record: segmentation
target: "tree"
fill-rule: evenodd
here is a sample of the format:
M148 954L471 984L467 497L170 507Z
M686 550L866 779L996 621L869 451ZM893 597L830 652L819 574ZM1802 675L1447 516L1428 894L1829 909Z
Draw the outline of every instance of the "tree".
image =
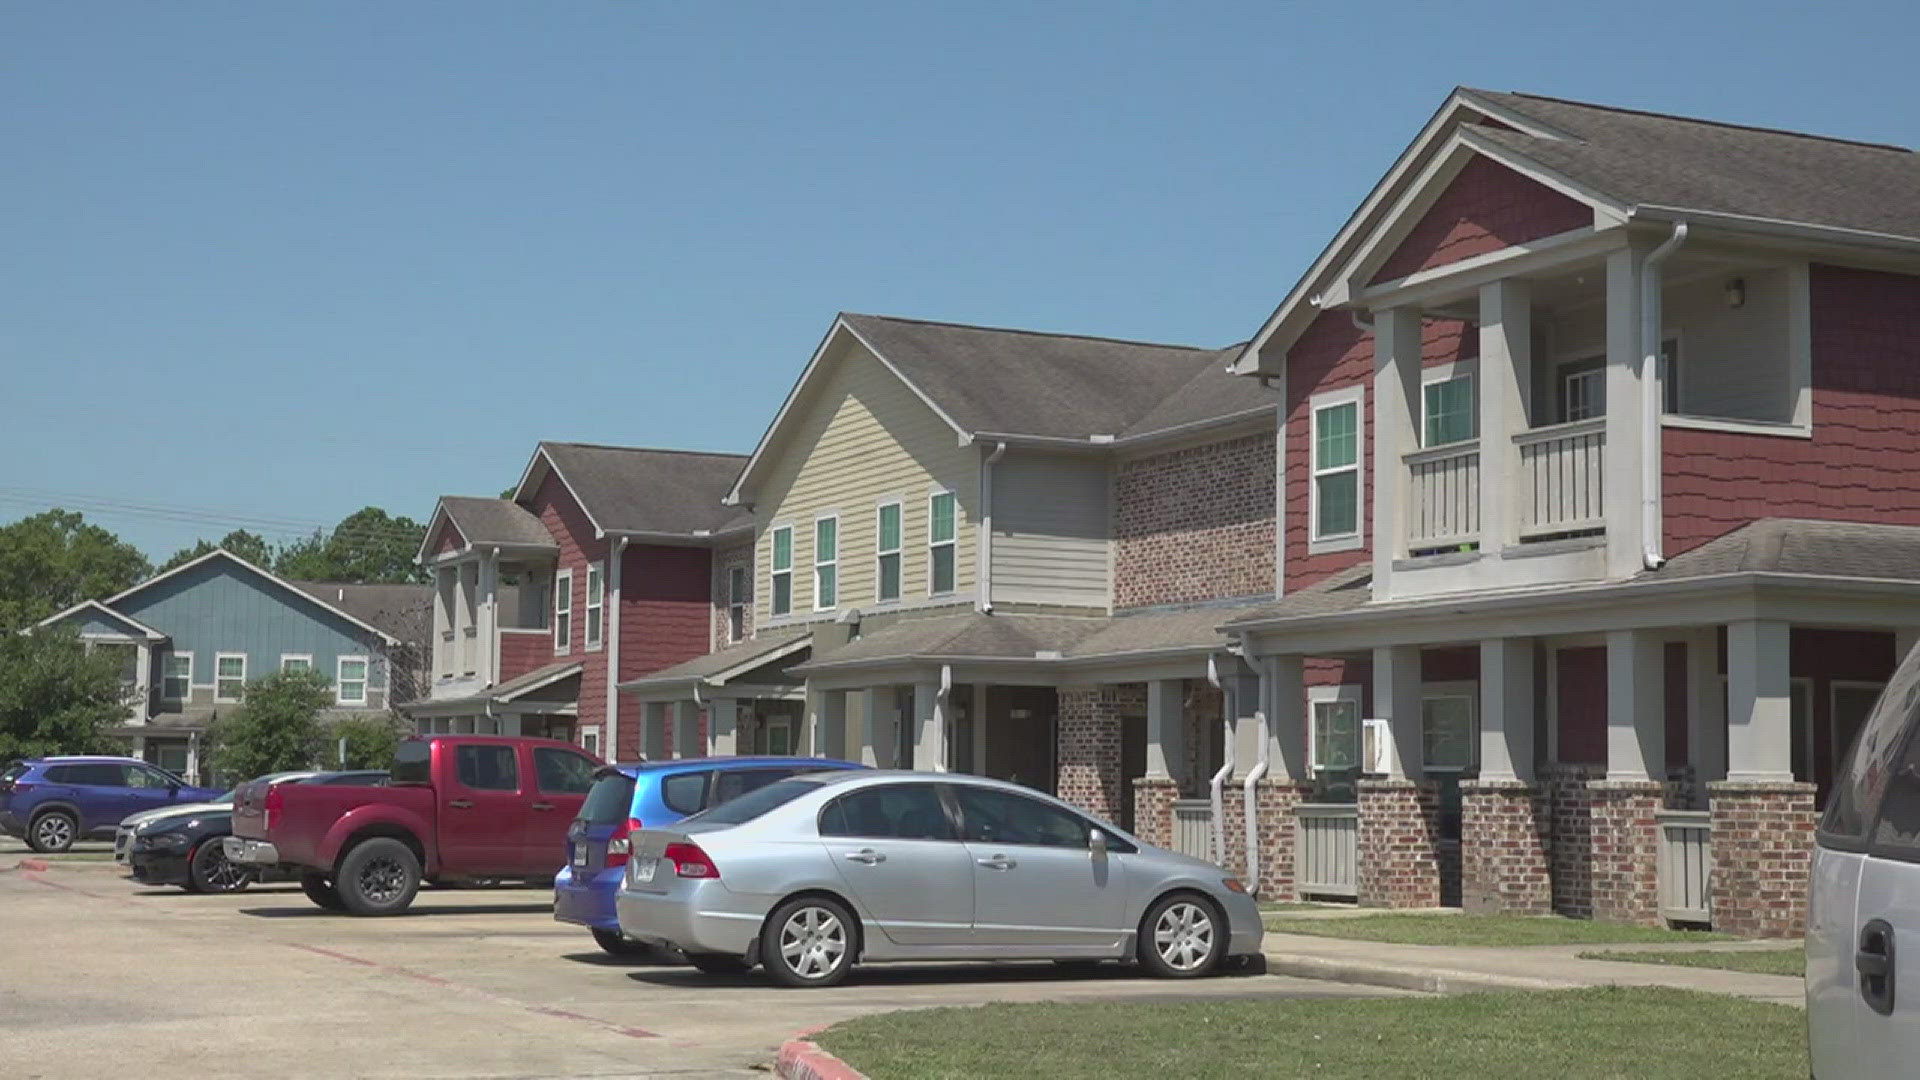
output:
M194 546L177 551L159 567L159 572L165 572L204 556L217 549L223 549L259 567L266 568L273 564L274 556L272 549L265 539L241 528L230 532L216 544L201 538Z
M47 754L96 752L106 748L102 728L128 715L119 659L106 649L90 655L74 631L50 628L24 634L0 631L0 761Z
M426 528L408 517L394 517L378 507L367 507L344 518L331 532L314 534L281 549L273 570L283 577L316 581L364 583L423 583L429 578L416 559Z
M29 626L82 600L107 597L124 590L151 574L150 564L142 553L107 530L85 522L81 513L55 509L0 527L0 631Z
M334 701L331 681L319 672L304 669L278 671L248 684L240 708L216 719L208 734L214 744L213 759L217 773L242 780L273 772L309 768L326 759L326 733L318 715Z
M347 747L339 767L347 769L383 769L390 765L399 742L411 730L404 721L388 712L346 718L334 723L331 734L336 746L343 739Z

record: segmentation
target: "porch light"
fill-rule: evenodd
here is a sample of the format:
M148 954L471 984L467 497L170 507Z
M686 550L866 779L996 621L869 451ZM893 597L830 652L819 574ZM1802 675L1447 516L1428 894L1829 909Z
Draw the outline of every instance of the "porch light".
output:
M1746 299L1746 289L1744 278L1737 277L1728 281L1725 290L1725 296L1727 307L1736 309L1743 307Z

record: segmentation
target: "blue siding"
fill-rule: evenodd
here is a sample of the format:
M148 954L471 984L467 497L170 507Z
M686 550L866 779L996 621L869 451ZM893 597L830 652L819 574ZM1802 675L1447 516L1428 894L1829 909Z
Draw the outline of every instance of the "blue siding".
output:
M115 608L171 637L171 650L193 653L193 685L213 685L217 653L247 653L249 681L278 670L282 654L310 654L316 670L333 680L339 655L368 656L370 690L386 687L385 661L380 656L380 641L374 634L320 608L309 596L271 582L226 560L215 558L116 602ZM157 662L153 679L158 686L161 670Z
M81 634L94 634L112 636L128 636L138 639L144 639L145 635L140 631L118 620L111 619L96 609L90 607L63 620L61 625L75 626Z

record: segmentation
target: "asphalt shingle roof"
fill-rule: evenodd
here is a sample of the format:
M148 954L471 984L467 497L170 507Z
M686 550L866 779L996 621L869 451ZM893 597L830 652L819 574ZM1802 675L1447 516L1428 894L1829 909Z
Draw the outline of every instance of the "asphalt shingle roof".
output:
M429 640L431 632L432 587L424 584L371 584L292 581L289 585L407 644L420 645Z
M725 672L760 657L768 656L797 640L811 636L811 630L805 627L783 630L763 631L751 639L625 682L621 685L639 685L700 680Z
M1781 518L1758 520L1671 559L1660 570L1642 572L1635 581L1651 581L1745 573L1769 573L1899 581L1920 581L1920 527Z
M557 547L546 526L525 507L506 499L457 496L442 496L441 503L451 521L469 544L509 544L522 547Z
M596 523L606 530L671 534L711 533L750 524L751 515L721 503L747 460L746 455L609 446L545 441L540 446Z

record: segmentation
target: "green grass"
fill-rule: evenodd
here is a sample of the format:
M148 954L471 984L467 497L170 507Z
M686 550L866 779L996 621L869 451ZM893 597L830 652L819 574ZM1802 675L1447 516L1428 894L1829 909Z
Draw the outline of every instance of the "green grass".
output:
M1268 931L1397 944L1457 946L1513 946L1636 943L1692 943L1725 939L1724 935L1703 932L1627 926L1552 916L1382 914L1338 919L1266 918Z
M1268 913L1336 910L1350 905L1337 905L1306 901L1266 901L1259 904L1260 911Z
M1778 949L1730 951L1646 952L1622 951L1592 951L1579 953L1580 958L1717 969L1747 973L1801 977L1806 969L1804 945Z
M1014 1005L935 1009L870 1016L838 1025L816 1037L819 1044L876 1080L921 1080L984 1076L1040 1076L1053 1080L1124 1080L1130 1078L1312 1077L1327 1080L1405 1076L1428 1078L1559 1077L1694 1080L1706 1076L1736 1076L1751 1080L1806 1077L1804 1014L1791 1007L1669 989L1598 988L1579 991L1365 999L1239 999L1202 1002L1120 1002Z

